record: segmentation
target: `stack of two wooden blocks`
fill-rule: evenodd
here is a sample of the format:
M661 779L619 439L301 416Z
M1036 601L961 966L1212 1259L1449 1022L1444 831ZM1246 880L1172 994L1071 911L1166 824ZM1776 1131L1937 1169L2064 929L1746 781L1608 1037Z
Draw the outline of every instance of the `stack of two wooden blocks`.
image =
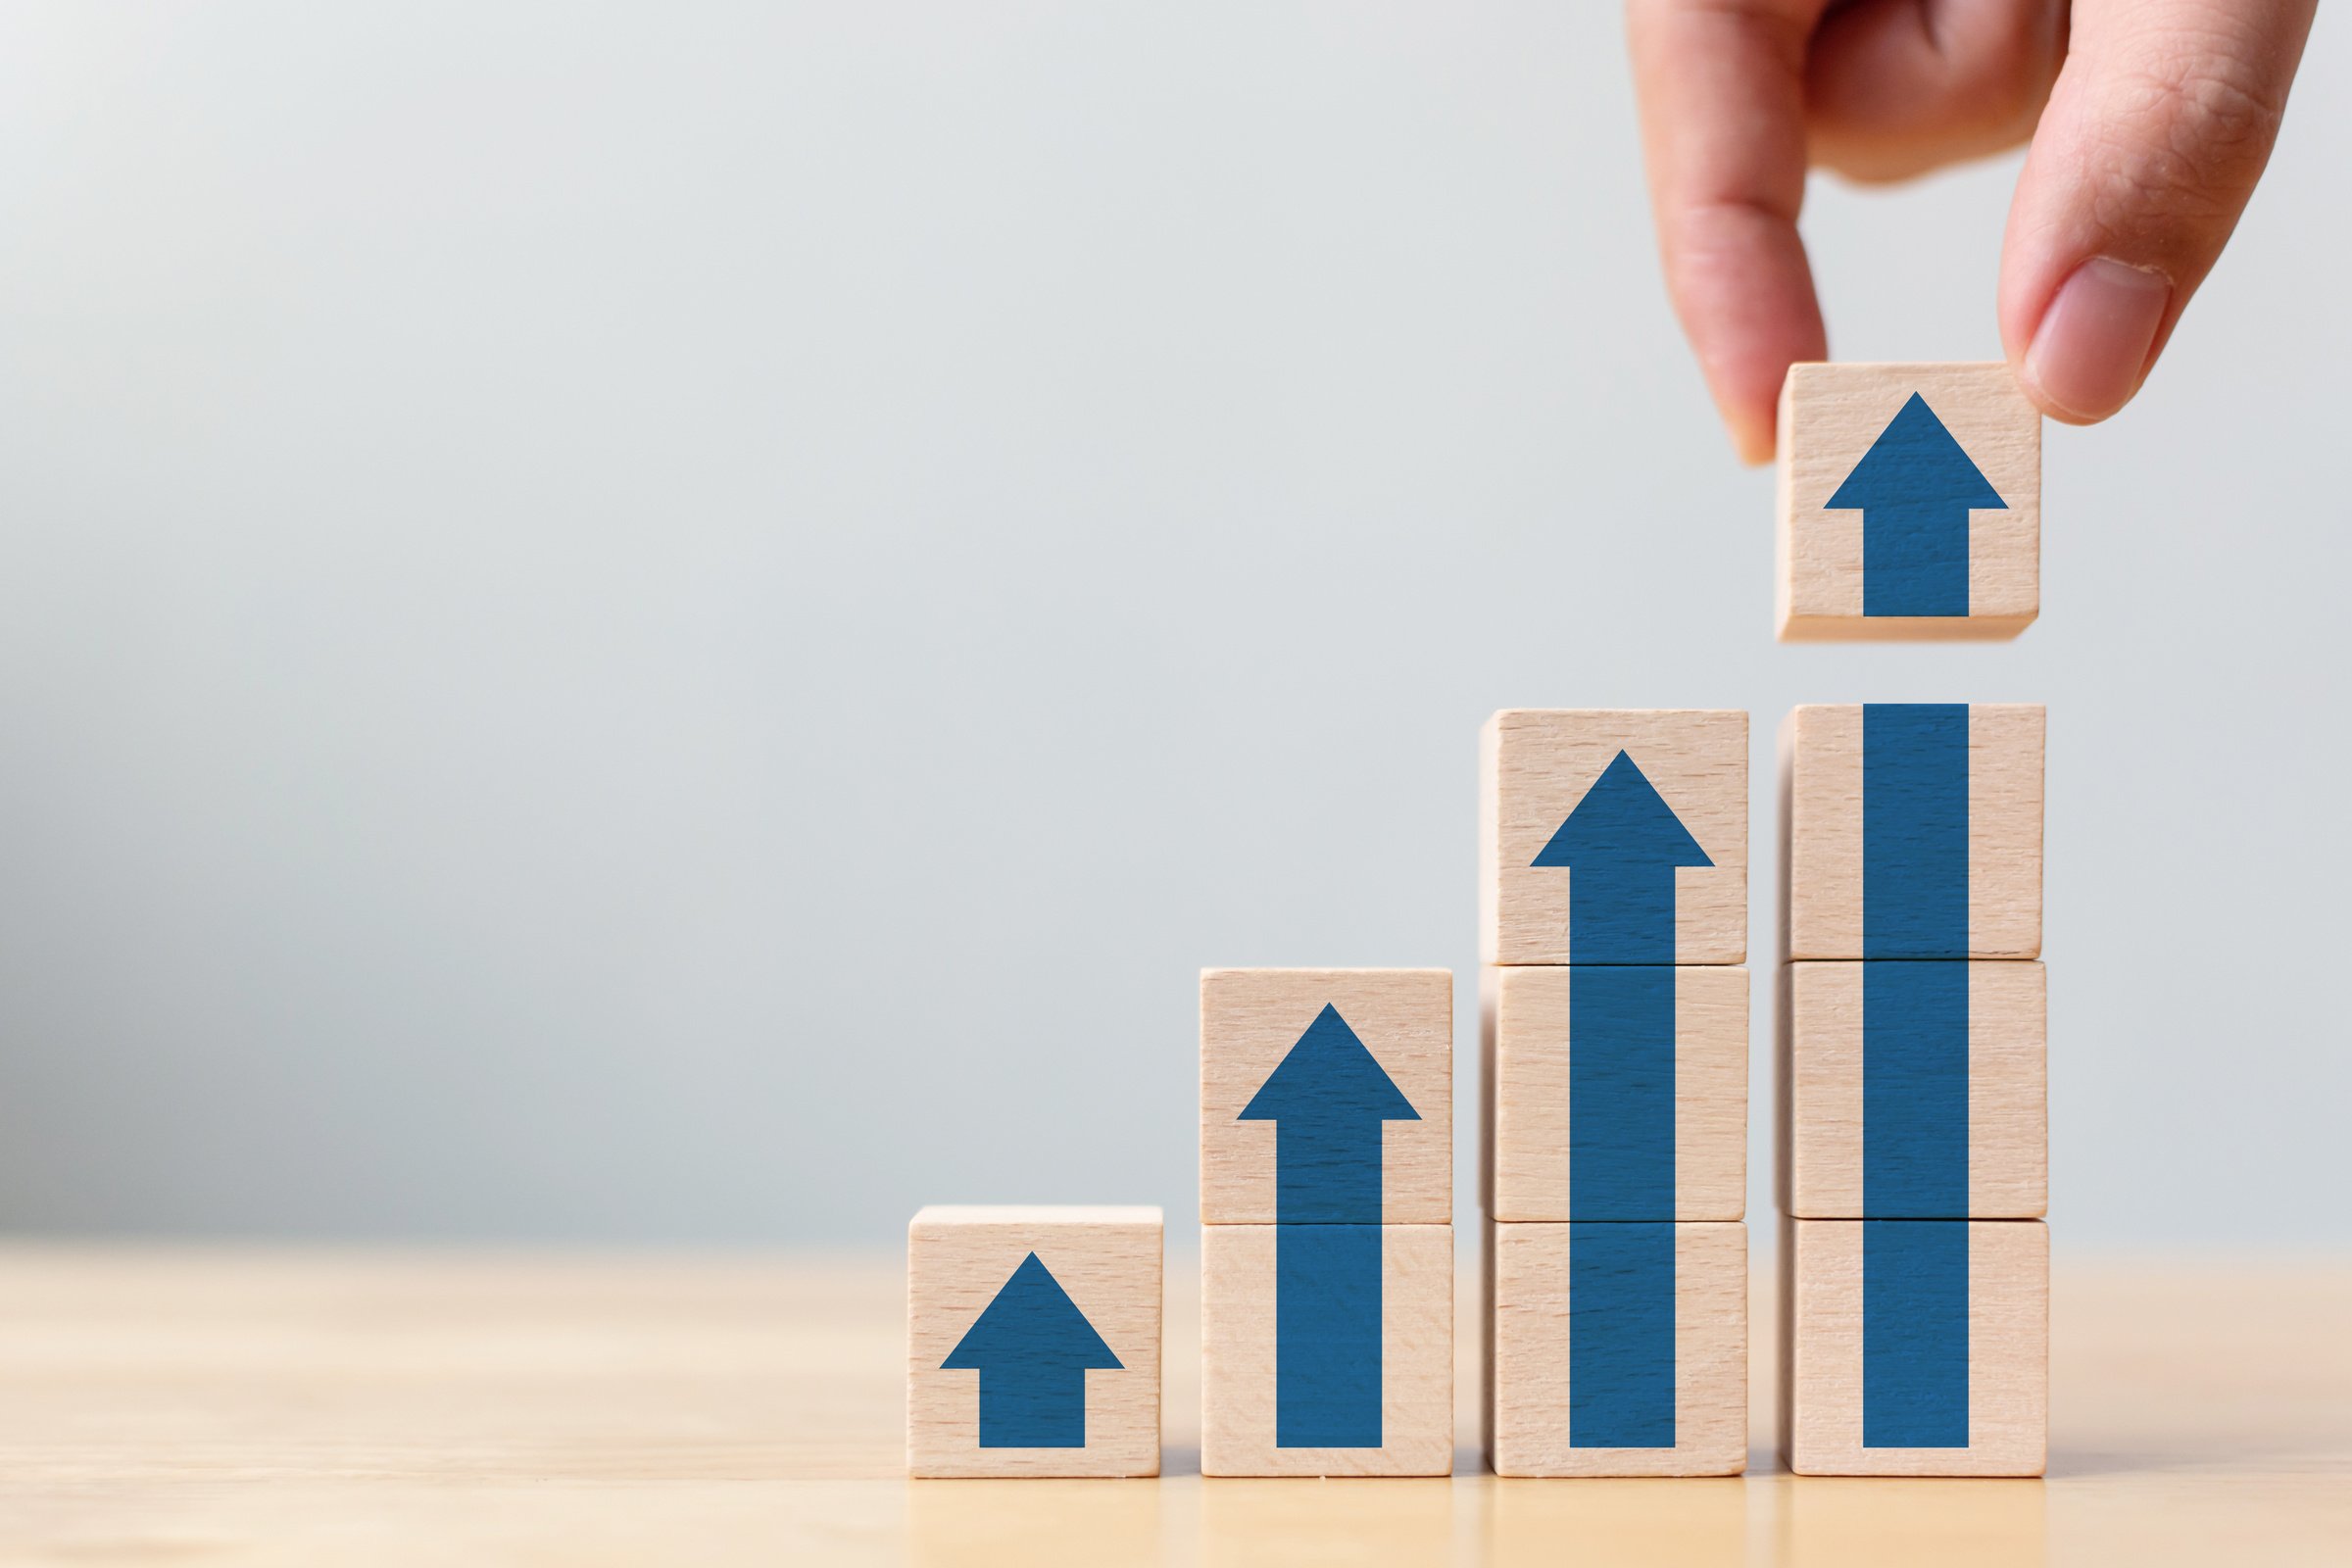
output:
M1490 1323L1484 1407L1490 1463L1502 1476L1729 1475L1745 1468L1747 1381L1745 1186L1748 988L1746 968L1748 724L1744 711L1503 710L1484 730L1482 776L1482 1180Z

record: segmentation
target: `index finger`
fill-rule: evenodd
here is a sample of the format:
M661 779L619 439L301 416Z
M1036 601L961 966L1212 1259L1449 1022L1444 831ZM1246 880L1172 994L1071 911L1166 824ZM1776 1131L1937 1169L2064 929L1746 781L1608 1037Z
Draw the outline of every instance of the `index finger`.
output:
M1652 207L1669 293L1740 456L1752 464L1771 459L1779 389L1790 363L1826 358L1826 334L1797 222L1805 186L1804 61L1807 41L1829 0L1628 0L1628 24Z

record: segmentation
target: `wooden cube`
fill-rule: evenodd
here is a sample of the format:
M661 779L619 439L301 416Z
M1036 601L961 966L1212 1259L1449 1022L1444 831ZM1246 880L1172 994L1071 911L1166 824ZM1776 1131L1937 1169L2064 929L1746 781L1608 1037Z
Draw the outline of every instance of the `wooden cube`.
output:
M1747 714L1740 710L1504 710L1492 716L1482 734L1481 896L1482 958L1489 964L1740 963L1746 958Z
M1500 1221L1641 1220L1731 1221L1744 1216L1749 973L1742 965L1687 966L1491 967L1484 971L1482 992L1483 1194L1486 1212Z
M2014 638L2038 612L2040 416L2019 390L2009 367L1998 363L1925 365L1802 364L1792 367L1783 386L1779 418L1778 611L1782 640Z
M2048 1343L2048 1236L2043 1223L2027 1220L1784 1220L1782 1231L1783 1306L1782 1409L1784 1457L1799 1475L2036 1476L2046 1459Z
M2034 961L1804 962L1783 967L1778 1035L1781 1202L1785 1212L1803 1218L2039 1218L2047 1211L2046 971Z
M1490 1463L1499 1476L1690 1476L1739 1474L1744 1469L1747 1445L1746 1234L1742 1223L1490 1223L1485 1230L1493 1331L1488 1351L1486 1407Z
M914 1215L908 1234L907 1460L915 1477L1038 1476L1157 1476L1159 1470L1163 1212L1144 1206L927 1206Z
M1452 976L1446 969L1209 969L1200 979L1201 1217L1206 1224L1315 1222L1367 1224L1445 1223L1452 1219Z
M1796 959L1929 958L2032 958L2040 952L2045 709L2037 705L1877 704L1798 707L1782 729L1785 956Z
M1204 1225L1202 1237L1202 1470L1209 1476L1430 1476L1450 1474L1452 1457L1453 1269L1451 1225Z

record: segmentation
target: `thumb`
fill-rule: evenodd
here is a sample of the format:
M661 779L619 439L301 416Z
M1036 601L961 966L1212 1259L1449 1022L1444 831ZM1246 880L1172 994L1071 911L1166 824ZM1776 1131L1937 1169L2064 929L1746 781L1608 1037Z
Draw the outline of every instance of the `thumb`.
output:
M2011 210L2003 255L1999 314L2004 344L2028 395L2052 416L2084 424L2108 417L2133 397L2188 300L2218 259L2267 164L2318 0L2076 0L2068 56L2039 123Z

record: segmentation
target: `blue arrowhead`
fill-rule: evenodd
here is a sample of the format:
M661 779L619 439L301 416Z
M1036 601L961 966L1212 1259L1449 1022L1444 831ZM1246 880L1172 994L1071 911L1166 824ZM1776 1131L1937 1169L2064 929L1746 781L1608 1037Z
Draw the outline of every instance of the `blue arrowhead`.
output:
M1121 1362L1032 1250L941 1365L943 1370L980 1371L979 1447L1085 1447L1085 1372L1089 1369L1123 1370Z
M1969 610L1968 520L1971 510L2007 510L2005 502L1921 396L1913 394L1826 504L1825 510L1861 510L1864 514L1864 612L1866 615L1966 615Z
M1418 1120L1418 1113L1341 1015L1327 1004L1240 1114L1239 1119L1277 1122L1277 1220L1281 1223L1381 1223L1382 1124L1390 1120Z
M1530 865L1571 869L1571 962L1670 964L1674 962L1674 869L1681 866L1707 867L1713 862L1625 751L1619 752Z

